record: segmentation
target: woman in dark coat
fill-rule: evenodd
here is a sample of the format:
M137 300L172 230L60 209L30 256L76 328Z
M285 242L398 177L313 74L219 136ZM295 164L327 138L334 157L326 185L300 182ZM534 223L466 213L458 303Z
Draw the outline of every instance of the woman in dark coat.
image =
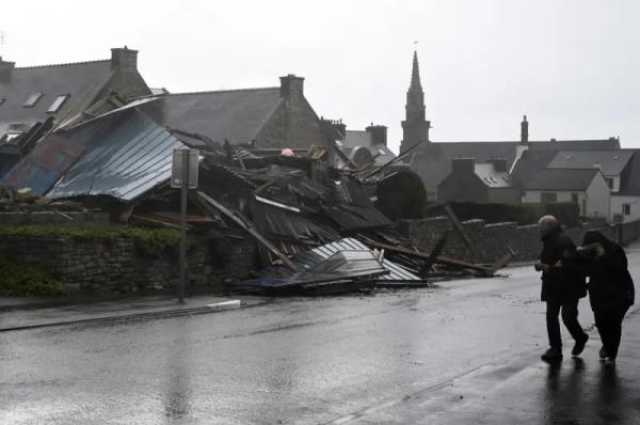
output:
M614 362L617 355L621 337L621 326L624 316L629 308L634 302L634 285L627 268L628 264L624 250L617 244L611 241L598 231L589 231L584 235L583 244L578 250L584 258L589 279L588 289L595 320L603 345L599 355L601 359L610 362Z

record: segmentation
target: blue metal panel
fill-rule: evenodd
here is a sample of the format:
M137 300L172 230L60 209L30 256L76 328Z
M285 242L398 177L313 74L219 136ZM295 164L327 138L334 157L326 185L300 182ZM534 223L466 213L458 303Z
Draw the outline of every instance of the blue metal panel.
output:
M126 201L134 199L156 186L165 182L170 178L173 149L184 146L165 129L154 122L139 111L134 111L127 119L121 120L118 125L99 137L88 147L87 151L64 175L46 196L50 198L62 198L92 195L107 195Z

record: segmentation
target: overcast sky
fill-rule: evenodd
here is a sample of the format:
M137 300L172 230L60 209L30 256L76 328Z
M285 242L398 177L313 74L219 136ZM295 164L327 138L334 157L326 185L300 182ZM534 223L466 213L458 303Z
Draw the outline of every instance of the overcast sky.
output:
M349 129L362 129L371 122L389 126L389 145L397 151L414 46L418 52L428 117L432 122L432 141L514 140L519 137L519 123L524 113L529 117L531 139L602 138L620 135L623 147L640 147L640 38L638 1L592 0L437 0L393 1L389 0L333 1L274 0L142 1L3 0L0 28L5 34L1 55L22 66L109 58L111 47L127 46L139 50L139 69L150 86L167 88L173 92L275 86L279 84L278 77L289 73L305 76L305 94L318 114L330 118L342 118Z

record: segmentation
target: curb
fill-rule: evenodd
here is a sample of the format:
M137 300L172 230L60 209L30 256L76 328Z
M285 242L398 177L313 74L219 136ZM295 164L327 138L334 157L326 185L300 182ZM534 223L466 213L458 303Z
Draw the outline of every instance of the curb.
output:
M0 333L7 332L36 329L52 327L68 326L80 324L142 320L149 320L154 319L206 314L230 310L238 309L243 306L241 300L229 300L216 303L207 304L203 306L189 308L175 309L136 313L120 314L114 314L109 316L72 320L38 323L28 325L0 328Z

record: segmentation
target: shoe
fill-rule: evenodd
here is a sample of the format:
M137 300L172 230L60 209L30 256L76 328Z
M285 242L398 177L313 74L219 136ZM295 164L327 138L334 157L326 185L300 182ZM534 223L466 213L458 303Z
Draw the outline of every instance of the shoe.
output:
M554 348L552 347L547 350L542 356L541 354L541 359L546 362L551 363L559 361L561 361L563 357L562 352L560 349Z
M600 349L599 353L599 357L600 361L605 361L608 356L608 355L604 346Z
M578 356L582 353L589 338L588 334L585 333L582 339L576 341L576 342L572 350L572 356Z

